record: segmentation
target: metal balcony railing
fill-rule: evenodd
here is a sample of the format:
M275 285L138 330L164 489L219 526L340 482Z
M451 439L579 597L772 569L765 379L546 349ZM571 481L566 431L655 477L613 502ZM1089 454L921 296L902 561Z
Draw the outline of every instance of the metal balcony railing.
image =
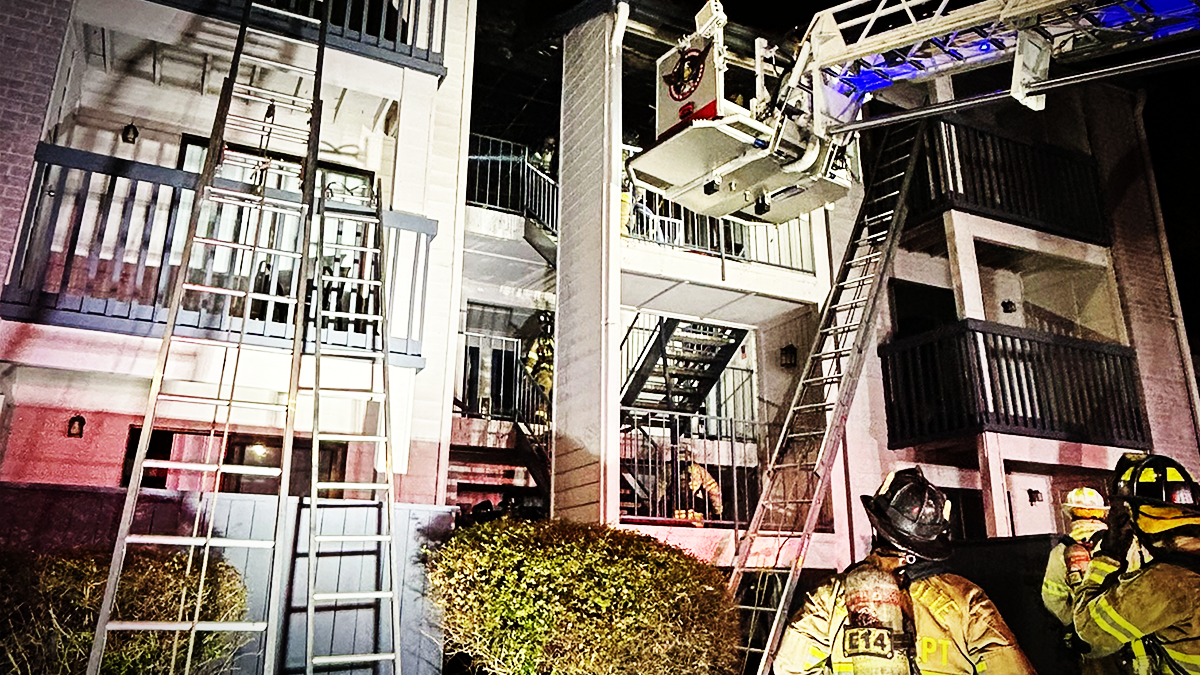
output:
M910 206L913 222L920 222L949 209L964 211L1091 243L1109 245L1110 236L1101 206L1095 163L1090 157L1065 150L1013 140L957 122L943 120L929 127L923 160L919 163Z
M731 527L744 527L752 516L759 492L759 451L768 437L767 424L725 417L623 408L620 442L621 500L622 523Z
M447 73L442 61L446 42L448 0L329 0L329 22L327 43L330 48L366 56L378 60L443 76ZM204 16L237 23L241 20L245 0L152 0L158 3ZM256 0L263 4L312 18L322 18L327 3L316 0ZM271 28L292 33L298 37L315 42L317 38L316 28L309 24L298 25L279 19ZM254 17L258 21L268 22L274 19Z
M529 149L524 145L472 133L470 139L467 180L466 204L504 211L532 218L552 234L558 234L558 186L554 179L531 164Z
M40 144L36 153L35 176L11 275L0 296L0 316L13 320L78 327L140 336L161 336L172 280L177 276L198 174L46 144ZM433 231L395 226L385 217L392 304L389 348L393 355L421 356L427 263ZM216 294L187 294L180 310L177 332L199 336L240 329L242 320L247 321L247 340L267 345L291 339L293 305L254 299L247 312L240 298ZM193 256L186 274L189 281L207 285L287 296L294 294L299 261L279 256L274 267L264 258L253 259L231 248L209 249ZM298 214L271 213L263 228L250 227L251 214L237 206L216 203L202 214L200 235L209 234L251 245L249 232L257 232L259 246L269 248L301 227ZM366 308L372 297L358 293L361 284L338 282L320 290L326 309ZM332 322L333 341L349 346L363 346L374 328L363 322L339 320ZM353 254L326 257L321 263L335 275L353 278L363 269ZM255 186L218 178L220 188L249 192ZM298 202L299 195L268 189L268 194Z
M883 368L890 448L899 448L987 431L1131 448L1150 448L1150 435L1141 400L1140 386L1134 350L1121 345L1090 341L968 319L948 327L880 346Z
M766 264L811 273L815 272L814 253L811 226L807 217L778 224L747 223L733 218L718 218L700 215L647 190L639 190L623 234L631 238L739 261Z

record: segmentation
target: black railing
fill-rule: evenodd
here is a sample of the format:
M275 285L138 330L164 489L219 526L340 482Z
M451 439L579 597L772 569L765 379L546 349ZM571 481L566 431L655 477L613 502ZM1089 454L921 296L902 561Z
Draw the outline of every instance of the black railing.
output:
M559 189L555 180L530 162L530 153L527 147L520 144L476 134L470 136L467 175L467 204L514 213L531 218L554 235L558 233Z
M0 315L8 319L146 336L162 335L171 285L179 273L188 216L199 178L197 174L42 143L37 149L35 177L11 275L0 296ZM210 202L203 213L198 234L261 247L255 256L241 249L202 247L193 253L186 275L188 283L286 297L297 296L298 260L265 250L295 249L301 221L296 213L265 213L262 224L244 207ZM293 303L256 298L248 309L237 295L188 293L180 307L177 333L201 336L239 330L246 321L247 342L281 345L293 335ZM420 356L426 262L432 233L385 227L392 279L389 350L394 354ZM373 294L360 294L361 283L342 281L329 283L320 294L326 310L361 311L377 301ZM329 343L363 347L376 336L370 323L335 319L327 326ZM329 273L351 280L368 268L354 255L328 256L322 263ZM256 186L218 178L219 188L251 193ZM299 202L299 194L268 189L266 195Z
M446 72L443 61L446 38L448 0L330 0L327 44L331 48L443 76ZM234 22L240 22L244 5L242 0L153 0L158 3L204 16ZM292 21L262 13L251 15L255 23L316 42L317 29L311 24ZM326 3L315 0L257 0L262 4L311 18L323 18Z
M956 122L943 120L929 127L923 160L919 164L910 204L913 222L925 220L945 210L954 209L1026 226L1032 229L1102 245L1110 243L1109 229L1102 213L1095 162L1088 156L1061 149L1013 140Z
M1129 347L1047 334L982 321L968 320L947 327L881 346L890 447L897 448L987 431L1131 448L1149 448L1151 439L1140 396L1141 391L1134 351Z
M732 527L744 527L752 516L759 492L759 451L767 437L767 424L725 417L623 408L620 443L621 499L621 523Z

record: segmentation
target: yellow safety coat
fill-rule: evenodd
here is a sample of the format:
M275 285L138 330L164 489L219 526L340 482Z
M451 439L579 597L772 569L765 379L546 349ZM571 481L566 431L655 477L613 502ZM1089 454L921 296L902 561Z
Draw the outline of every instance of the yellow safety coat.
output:
M1112 584L1107 583L1110 576L1119 573L1120 562L1101 553L1094 556L1083 581L1075 591L1074 621L1077 632L1094 649L1088 656L1102 656L1113 653L1128 643L1131 647L1134 658L1134 672L1140 675L1182 673L1200 674L1200 573L1162 559L1152 561L1135 572L1122 575ZM1154 656L1156 651L1174 664L1174 668ZM1162 646L1157 650L1151 640Z
M913 581L909 587L916 633L915 650L918 666L923 674L952 675L972 675L985 672L997 675L1022 675L1035 673L995 606L978 586L958 575L942 573ZM848 617L845 604L843 575L838 575L810 595L802 611L792 620L783 637L774 664L774 675L821 675L854 672L851 660L843 651L843 633ZM874 552L867 560L881 560Z

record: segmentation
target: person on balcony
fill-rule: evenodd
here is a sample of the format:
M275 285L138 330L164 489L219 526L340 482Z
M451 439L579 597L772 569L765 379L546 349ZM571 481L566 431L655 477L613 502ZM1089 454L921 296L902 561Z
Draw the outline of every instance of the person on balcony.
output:
M814 675L830 673L871 673L875 675L910 675L914 673L1027 675L1035 672L992 602L976 584L949 572L943 562L950 556L949 521L951 506L942 492L926 480L919 467L890 472L875 495L861 497L874 533L873 549L869 555L813 592L785 632L774 663L774 675Z
M1068 493L1061 508L1069 523L1069 530L1052 550L1048 558L1041 590L1043 604L1064 627L1063 641L1067 650L1078 656L1084 656L1091 648L1075 633L1073 621L1073 588L1081 582L1096 546L1107 530L1106 517L1109 511L1102 495L1090 487L1078 487ZM1080 671L1081 675L1103 675L1121 673L1120 661L1114 658L1080 658Z
M1108 516L1108 528L1080 583L1072 589L1076 599L1073 612L1075 631L1091 647L1087 656L1098 657L1121 653L1127 654L1131 672L1139 675L1200 673L1200 488L1178 461L1159 455L1150 455L1116 473L1110 495L1113 503Z

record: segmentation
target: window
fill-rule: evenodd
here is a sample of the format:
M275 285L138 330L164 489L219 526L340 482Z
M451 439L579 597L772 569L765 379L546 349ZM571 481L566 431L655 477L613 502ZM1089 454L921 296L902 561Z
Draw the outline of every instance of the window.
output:
M156 429L152 434L146 458L207 463L212 461L210 447L219 446L220 436L205 433ZM283 440L280 436L233 433L228 436L224 454L226 463L263 467L279 467ZM190 490L211 490L211 478L204 480L198 472L148 468L143 473L141 487L148 488ZM293 446L289 492L293 496L308 496L310 492L311 439L295 438ZM325 442L320 447L318 473L320 481L344 481L349 444ZM224 474L222 479L220 491L248 494L277 494L278 477L231 474ZM131 427L128 439L121 482L122 487L128 486L141 431L139 427ZM339 498L341 492L329 492L326 497Z

